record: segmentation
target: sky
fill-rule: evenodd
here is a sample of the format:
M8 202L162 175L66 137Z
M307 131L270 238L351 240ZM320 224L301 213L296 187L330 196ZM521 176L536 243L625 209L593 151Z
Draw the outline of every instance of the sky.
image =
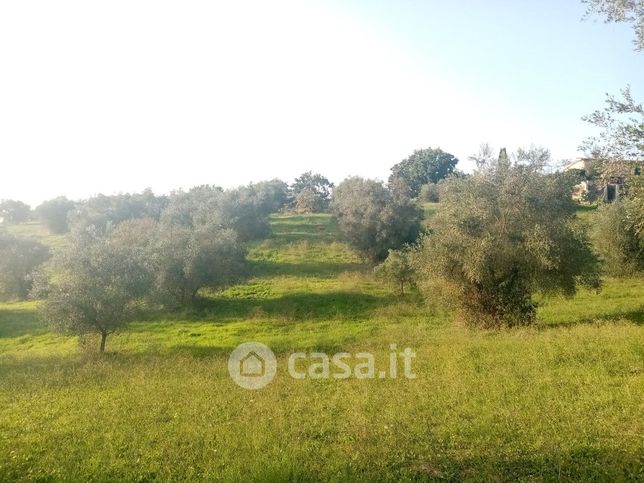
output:
M278 177L288 181L309 169L323 174L336 183L350 175L386 179L392 166L418 149L437 146L459 157L461 170L472 169L467 159L484 142L511 150L533 143L550 148L555 159L576 158L578 144L593 131L580 117L602 107L605 96L631 84L635 99L644 99L644 54L633 51L631 27L604 23L599 19L582 20L585 8L579 0L452 0L344 0L172 1L112 0L108 2L23 0L0 2L0 199L20 199L33 205L61 194L76 200L97 194L140 191L150 186L157 194L208 183L228 187Z

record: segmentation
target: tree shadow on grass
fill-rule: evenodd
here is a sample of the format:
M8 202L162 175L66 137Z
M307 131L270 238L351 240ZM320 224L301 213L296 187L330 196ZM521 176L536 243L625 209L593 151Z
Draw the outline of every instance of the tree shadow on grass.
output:
M221 325L246 319L266 319L281 320L285 322L312 321L357 321L369 318L375 311L399 300L394 294L374 295L349 291L337 291L319 294L306 292L294 293L274 298L248 297L227 297L217 296L210 298L198 298L190 308L181 308L171 311L159 308L142 312L136 320L142 322L207 322L216 325ZM144 330L152 330L147 323Z
M48 332L48 328L44 322L39 318L35 310L0 309L0 338L13 338L28 335L41 335Z
M461 459L446 457L431 462L418 464L414 469L418 474L428 481L462 481L466 480L493 481L638 481L641 469L638 454L583 446L566 452L510 458L483 456L476 458Z
M311 320L355 320L369 317L374 311L397 300L394 295L385 295L379 296L357 292L337 291L320 294L316 293L293 293L277 298L264 298L244 297L232 298L220 297L198 299L189 313L177 314L181 317L188 315L191 320L209 320L216 322L235 320L242 318L270 317L292 321Z
M595 317L574 318L574 316L569 319L550 323L546 322L539 323L539 328L548 329L570 327L581 325L590 325L604 322L608 322L612 323L625 320L632 322L637 325L644 325L644 307L638 310L617 312L599 313Z
M305 277L334 278L345 272L352 271L365 271L365 265L358 263L344 263L322 262L296 263L278 262L267 260L253 260L249 262L249 271L252 276L294 276Z

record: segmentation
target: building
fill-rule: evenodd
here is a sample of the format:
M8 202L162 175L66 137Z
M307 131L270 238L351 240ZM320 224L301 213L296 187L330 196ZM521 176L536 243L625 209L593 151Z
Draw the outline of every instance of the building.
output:
M591 158L578 158L569 163L564 169L564 171L578 171L583 179L573 188L573 199L580 201L594 201L600 199L608 202L612 202L618 200L625 187L625 182L628 177L633 176L639 176L644 170L644 162L640 161L630 161L626 162L622 171L619 175L610 176L603 180L598 169L598 160Z

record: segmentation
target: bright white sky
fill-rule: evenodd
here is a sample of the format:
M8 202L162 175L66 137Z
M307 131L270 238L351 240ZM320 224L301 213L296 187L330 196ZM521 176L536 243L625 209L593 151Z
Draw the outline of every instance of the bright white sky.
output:
M583 7L576 1L546 0L542 2L474 1L465 2L356 0L166 1L49 1L11 0L0 3L0 198L20 199L33 204L60 194L75 198L152 188L160 193L201 184L216 184L227 187L277 177L290 181L303 171L316 170L336 182L351 174L387 179L390 167L418 148L439 146L461 158L461 169L469 168L466 159L484 141L511 149L532 143L548 146L556 158L573 158L580 141L590 132L579 117L603 105L604 92L614 92L630 82L637 97L644 95L642 54L633 53L629 28L582 21Z

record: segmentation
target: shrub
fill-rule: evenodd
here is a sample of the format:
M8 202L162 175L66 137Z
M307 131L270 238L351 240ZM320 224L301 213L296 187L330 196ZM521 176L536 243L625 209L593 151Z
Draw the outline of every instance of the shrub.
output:
M576 207L570 196L573 181L568 175L544 175L541 162L510 162L503 149L499 160L483 166L472 177L448 179L441 207L431 221L429 235L424 238L414 260L420 287L429 298L438 298L460 309L467 322L475 326L492 327L528 324L535 321L536 306L532 298L533 293L574 295L578 284L599 288L598 265L585 232L575 220Z
M414 271L412 267L410 253L408 249L402 249L400 250L390 250L388 255L384 262L377 266L374 270L375 275L380 279L392 286L398 295L403 296L405 293L405 287L413 287L415 284Z
M334 191L332 209L338 221L339 228L350 244L371 260L378 261L385 259L390 249L395 249L416 241L420 232L421 210L410 198L400 191L390 191L380 182L356 177L352 177L342 182Z
M419 197L421 201L426 202L432 202L434 203L439 202L440 198L439 192L439 188L438 184L434 183L428 183L421 186L420 193Z

